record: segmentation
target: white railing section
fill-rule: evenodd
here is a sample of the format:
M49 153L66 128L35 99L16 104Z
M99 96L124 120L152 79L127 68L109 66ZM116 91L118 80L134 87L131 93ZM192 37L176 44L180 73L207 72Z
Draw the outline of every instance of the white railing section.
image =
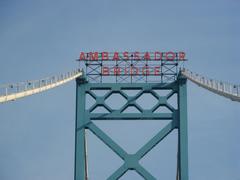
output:
M82 71L79 70L81 69L78 69L71 72L66 73L59 76L54 76L38 80L23 82L12 84L8 84L0 86L0 103L3 103L9 101L16 100L16 99L42 92L48 90L66 83L82 75Z
M239 101L240 103L240 85L235 85L228 83L220 81L207 78L198 74L192 72L186 69L182 69L180 73L188 79L200 86L209 90L219 95L229 98L234 101Z

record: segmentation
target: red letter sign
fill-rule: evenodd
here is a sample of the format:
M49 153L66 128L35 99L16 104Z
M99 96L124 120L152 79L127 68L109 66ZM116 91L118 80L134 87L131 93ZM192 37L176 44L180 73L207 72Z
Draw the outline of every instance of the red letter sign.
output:
M185 52L180 52L178 53L179 59L180 60L185 60Z
M134 52L134 59L136 60L140 60L140 55L139 54L141 53L137 52Z
M124 59L127 60L129 59L128 54L128 52L123 52Z
M114 52L113 60L119 60L119 53L118 52Z
M156 76L160 75L160 66L155 66L154 69L154 75Z
M98 52L90 52L90 60L98 60Z
M108 54L108 52L102 52L102 60L108 60L109 59Z
M149 76L150 73L149 68L148 66L144 66L142 69L142 74L148 76Z
M166 52L166 60L174 60L176 57L175 53L170 51L171 52Z
M82 60L86 60L84 52L81 52L80 54L80 58L78 59Z
M155 57L155 60L162 60L162 53L160 52L156 52L154 53Z
M144 56L145 61L146 60L150 60L151 59L150 56L149 52L146 52Z
M102 75L108 76L109 74L109 67L104 67L106 66L102 67Z
M120 67L116 67L115 65L114 70L114 75L120 75L121 73L121 68Z

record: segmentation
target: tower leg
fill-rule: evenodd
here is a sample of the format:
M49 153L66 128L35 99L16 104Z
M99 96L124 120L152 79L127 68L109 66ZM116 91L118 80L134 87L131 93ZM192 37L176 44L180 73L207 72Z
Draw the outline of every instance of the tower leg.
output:
M179 107L179 127L178 131L179 135L178 136L179 140L178 147L178 155L179 179L182 180L188 180L188 142L187 123L187 96L186 79L184 78L180 78L179 81L179 92L178 97Z
M75 137L75 175L74 179L77 180L87 180L87 166L86 151L86 147L85 128L85 116L84 118L85 110L85 95L84 86L82 85L77 84L76 107L76 118Z
M86 156L86 151L85 134L85 130L83 129L76 132L76 139L75 156L75 180L87 180L87 166L86 161L87 163Z

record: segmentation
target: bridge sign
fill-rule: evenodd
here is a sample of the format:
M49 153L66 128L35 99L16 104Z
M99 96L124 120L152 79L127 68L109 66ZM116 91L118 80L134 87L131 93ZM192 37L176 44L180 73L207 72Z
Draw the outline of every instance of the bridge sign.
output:
M171 82L175 80L179 71L178 68L179 64L186 61L186 55L184 51L176 52L171 51L165 52L156 51L152 52L137 52L139 51L131 52L125 51L123 52L80 52L79 58L80 64L84 66L88 80L92 82L104 82L108 81L111 82L114 80L117 82L127 82L125 83L134 82Z

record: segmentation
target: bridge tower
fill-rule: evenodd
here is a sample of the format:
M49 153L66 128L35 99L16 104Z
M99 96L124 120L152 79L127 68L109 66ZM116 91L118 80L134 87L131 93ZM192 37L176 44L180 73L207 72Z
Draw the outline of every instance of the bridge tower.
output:
M182 180L188 180L188 146L187 123L187 103L186 78L175 72L174 74L176 78L170 81L148 82L147 81L134 83L131 76L131 82L120 82L102 83L102 77L100 83L92 83L88 81L87 77L83 76L76 79L76 117L75 140L75 180L88 180L86 150L86 144L85 129L90 130L95 135L124 161L123 165L120 167L108 177L108 180L115 180L119 179L129 170L134 170L146 180L154 180L158 177L155 177L144 168L139 162L144 156L167 136L176 128L178 132L178 155L177 159L178 167L177 179ZM133 120L137 121L146 120L153 120L160 121L169 120L169 123L144 145L134 154L129 154L108 135L102 130L95 125L93 121L100 121L105 120L111 121L118 120ZM146 110L139 106L136 102L137 99L145 93L151 94L158 100L157 104L150 109ZM118 94L122 96L126 99L126 103L119 109L113 109L107 105L106 101L112 94ZM95 99L95 103L88 109L86 109L86 95L89 95ZM168 99L175 94L177 95L177 108L172 106L168 103ZM134 107L139 110L139 113L123 113L129 107ZM170 113L154 113L160 107L165 107L169 109ZM93 92L95 90L109 90L104 96L99 96ZM126 90L139 90L137 94L133 96L130 96L124 92ZM164 96L157 94L155 90L169 90L168 94ZM108 112L100 113L102 112L94 113L94 110L98 107L104 107ZM159 77L163 79L164 75L169 75L169 73L162 72ZM174 62L176 67L178 65Z

